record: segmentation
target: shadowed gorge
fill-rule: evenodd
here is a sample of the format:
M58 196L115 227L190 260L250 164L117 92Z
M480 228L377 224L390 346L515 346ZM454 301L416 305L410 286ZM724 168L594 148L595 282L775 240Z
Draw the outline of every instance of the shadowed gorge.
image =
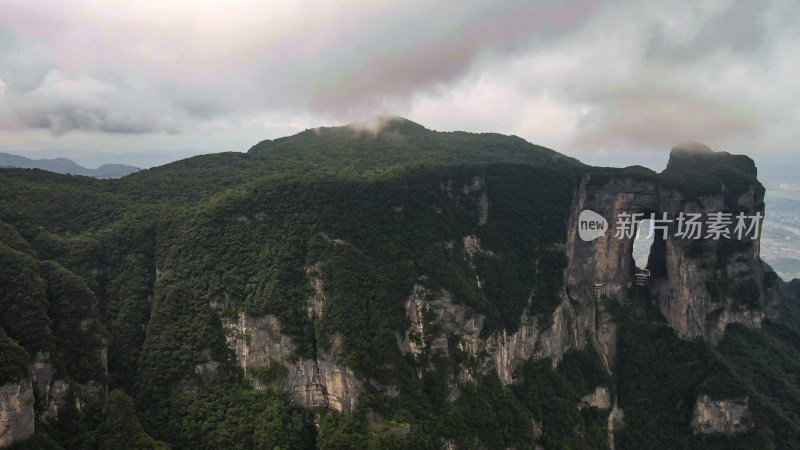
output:
M3 263L0 332L1 445L100 447L135 441L142 448L535 448L637 448L658 446L696 448L796 447L800 442L800 388L795 369L800 357L798 300L760 260L760 239L679 239L675 222L651 246L646 283L637 284L632 237L614 238L613 225L625 214L765 214L764 192L751 159L687 143L674 148L662 174L641 167L597 168L510 135L437 132L399 117L383 117L346 127L311 129L290 137L260 142L247 152L199 156L107 181L35 170L0 169L0 257ZM589 242L578 237L578 215L587 208L603 216L613 229Z

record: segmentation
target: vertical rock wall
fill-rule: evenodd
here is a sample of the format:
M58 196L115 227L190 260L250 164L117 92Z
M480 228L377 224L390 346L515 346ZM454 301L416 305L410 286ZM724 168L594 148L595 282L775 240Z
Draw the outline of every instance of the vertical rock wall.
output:
M34 421L35 417L33 388L30 380L26 379L0 386L0 448L9 447L14 443L31 437L34 433Z

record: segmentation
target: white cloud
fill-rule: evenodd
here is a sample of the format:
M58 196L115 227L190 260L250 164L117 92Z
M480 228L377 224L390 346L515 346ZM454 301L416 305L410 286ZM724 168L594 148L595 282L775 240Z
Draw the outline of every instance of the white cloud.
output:
M720 0L703 0L681 8L671 3L511 0L494 5L453 2L269 2L239 1L221 5L212 1L112 3L96 0L56 3L32 0L23 5L0 4L0 130L18 142L51 133L42 145L74 144L100 147L116 140L149 144L160 139L174 147L246 139L272 138L315 126L339 124L386 112L403 115L434 129L504 132L580 156L601 152L662 152L684 139L704 140L713 148L738 152L795 152L799 121L800 31L792 21L800 7L786 2L749 3Z

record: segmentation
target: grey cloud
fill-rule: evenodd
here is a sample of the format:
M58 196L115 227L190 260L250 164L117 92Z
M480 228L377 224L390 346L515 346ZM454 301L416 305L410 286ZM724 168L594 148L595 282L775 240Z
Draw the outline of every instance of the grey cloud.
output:
M311 113L345 121L361 119L384 110L386 101L402 104L418 93L453 82L465 75L479 58L495 57L500 60L568 34L581 27L599 7L595 0L510 0L500 3L453 3L420 1L396 3L357 9L344 7L334 10L324 23L314 19L288 27L285 35L275 40L266 31L275 19L265 14L263 32L257 28L248 31L252 36L246 44L234 40L229 55L213 64L204 60L203 44L216 44L206 36L190 35L199 42L159 42L166 36L182 36L179 32L167 33L144 23L142 29L118 34L124 36L135 35L140 48L159 50L163 47L168 55L181 55L188 48L200 49L194 59L182 57L160 69L149 61L152 50L138 58L134 50L127 56L126 41L106 41L97 53L122 60L121 75L108 71L100 73L107 61L98 60L93 67L75 67L68 56L73 53L86 59L87 49L76 47L72 39L53 40L49 65L15 64L0 73L9 90L21 94L36 93L49 70L57 69L67 73L82 72L86 76L113 84L117 92L109 93L103 106L110 112L124 113L123 106L169 114L187 124L226 118L233 123L242 117L277 110L287 113ZM104 122L91 115L68 116L66 130L79 129L108 132L117 128L95 125ZM39 108L50 112L66 99L36 99ZM90 23L81 39L98 43ZM34 47L23 42L23 50L36 62ZM110 47L124 50L109 53ZM248 55L246 60L238 60L239 55Z
M194 117L190 113L194 107L195 115L202 115L197 110L202 103L189 104L172 108L161 96L149 89L134 85L118 74L104 71L71 75L57 69L50 69L41 81L31 78L30 82L37 86L24 90L14 89L15 84L7 83L11 88L0 99L0 113L5 119L0 123L0 127L7 130L19 127L35 130L48 130L53 137L59 137L75 131L92 133L133 135L152 133L177 134L181 132L182 124Z
M37 13L5 26L13 32L0 32L0 74L6 94L0 94L0 129L46 129L58 137L75 130L104 134L182 133L182 139L209 142L202 133L262 134L292 131L299 128L361 120L379 113L419 114L425 126L514 133L536 142L538 133L561 145L585 149L630 145L664 149L688 138L709 143L728 135L767 145L767 130L783 142L796 142L792 119L796 117L796 83L798 35L789 4L732 1L724 8L703 0L683 8L624 0L599 4L593 0L511 0L499 3L394 1L359 4L289 6L276 10L262 2L211 11L175 8L178 20L153 20L160 8L144 6L127 11L133 16L123 20L97 12L86 16L84 0L55 7L43 0L28 0L25 8ZM661 24L680 23L689 7L698 12L674 37ZM0 4L0 21L6 16Z
M179 109L187 114L190 118L208 120L219 116L228 111L228 108L216 102L204 100L200 98L187 97L176 100L176 105Z
M755 135L759 125L755 117L731 105L683 91L648 89L636 89L609 94L600 101L598 109L584 118L579 125L579 136L574 144L580 148L638 148L643 149L666 148L683 141L715 142L720 140Z
M6 28L0 27L0 79L5 83L7 91L18 93L26 93L35 89L41 85L47 73L54 65L35 61L27 60L23 54L16 33Z
M720 50L726 50L742 55L753 55L763 46L766 35L766 29L762 18L767 6L764 2L746 1L734 1L729 6L719 13L705 19L703 23L690 42L683 44L675 43L660 25L653 28L647 46L647 57L675 63L684 63L698 60Z
M40 63L14 63L0 66L0 77L7 86L8 91L12 93L25 94L33 91L42 85L47 74L53 67L52 65Z
M49 130L53 136L60 136L73 131L98 132L114 134L138 134L163 131L173 133L178 131L174 129L166 129L152 122L133 119L112 118L107 110L99 108L89 108L70 105L64 105L45 110L31 110L18 113L16 118L29 128Z
M248 110L250 106L247 100L242 101L234 95L225 98L232 93L230 89L212 89L202 86L185 85L173 82L160 83L156 90L158 97L175 109L180 116L184 116L190 120L206 121L222 117L231 114L235 114L237 109L241 112Z
M310 105L318 111L354 118L368 110L375 112L386 98L406 98L416 91L428 89L436 85L451 82L465 74L479 56L493 53L505 56L523 51L534 45L560 37L581 27L597 8L596 2L589 0L575 0L565 1L546 0L537 2L525 1L506 2L482 9L470 10L468 6L441 8L394 23L392 27L380 27L369 30L363 42L363 54L353 60L343 62L351 64L342 75L314 92ZM329 57L336 58L348 49L334 46Z
M1 26L0 27L0 56L6 57L9 54L16 51L18 48L18 44L16 36L16 33Z

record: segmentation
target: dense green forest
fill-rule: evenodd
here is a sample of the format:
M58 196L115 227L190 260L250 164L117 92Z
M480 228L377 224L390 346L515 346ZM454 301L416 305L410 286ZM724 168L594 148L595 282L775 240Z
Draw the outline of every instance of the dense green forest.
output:
M199 156L108 181L22 169L0 169L0 384L25 379L38 355L47 354L53 366L52 379L68 380L72 390L55 418L37 414L35 436L16 445L20 448L435 448L451 444L459 448L607 448L609 408L577 407L583 397L602 385L614 393L625 413L624 426L616 430L616 448L800 447L800 304L789 285L782 287L782 322L767 322L761 331L732 326L719 346L681 340L662 323L646 323L635 308L619 307L615 314L619 328L617 359L610 367L592 344L568 350L559 361L531 358L518 366L515 383L504 386L493 371L481 372L478 362L459 347L450 329L426 318L423 339L449 335L447 351L415 357L400 350L398 340L411 325L404 304L419 283L430 292L450 292L454 303L485 319L479 337L518 331L523 311L538 318L538 326L546 331L561 300L567 259L563 247L573 194L583 175L591 172L593 184L620 177L657 180L703 195L722 180L734 195L756 175L746 161L737 159L713 169L714 180L671 166L661 175L642 168L597 169L518 138L491 134L437 133L406 120L394 120L378 134L345 127L311 130L287 138L261 142L246 152ZM322 352L336 352L338 361L365 382L352 412L302 408L279 385L287 370L277 363L248 374L237 361L226 325L241 316L275 316L293 345L289 361L312 360ZM740 435L694 436L689 423L698 393L718 398L749 396L753 411L754 430ZM320 315L308 313L308 300L315 292L309 276L312 266L321 280L325 299ZM460 386L456 400L447 395L465 366L480 376ZM105 386L98 401L75 402L92 382ZM475 236L482 251L467 248L464 236ZM37 412L47 407L47 399L36 398ZM395 386L399 394L387 395L384 386Z

